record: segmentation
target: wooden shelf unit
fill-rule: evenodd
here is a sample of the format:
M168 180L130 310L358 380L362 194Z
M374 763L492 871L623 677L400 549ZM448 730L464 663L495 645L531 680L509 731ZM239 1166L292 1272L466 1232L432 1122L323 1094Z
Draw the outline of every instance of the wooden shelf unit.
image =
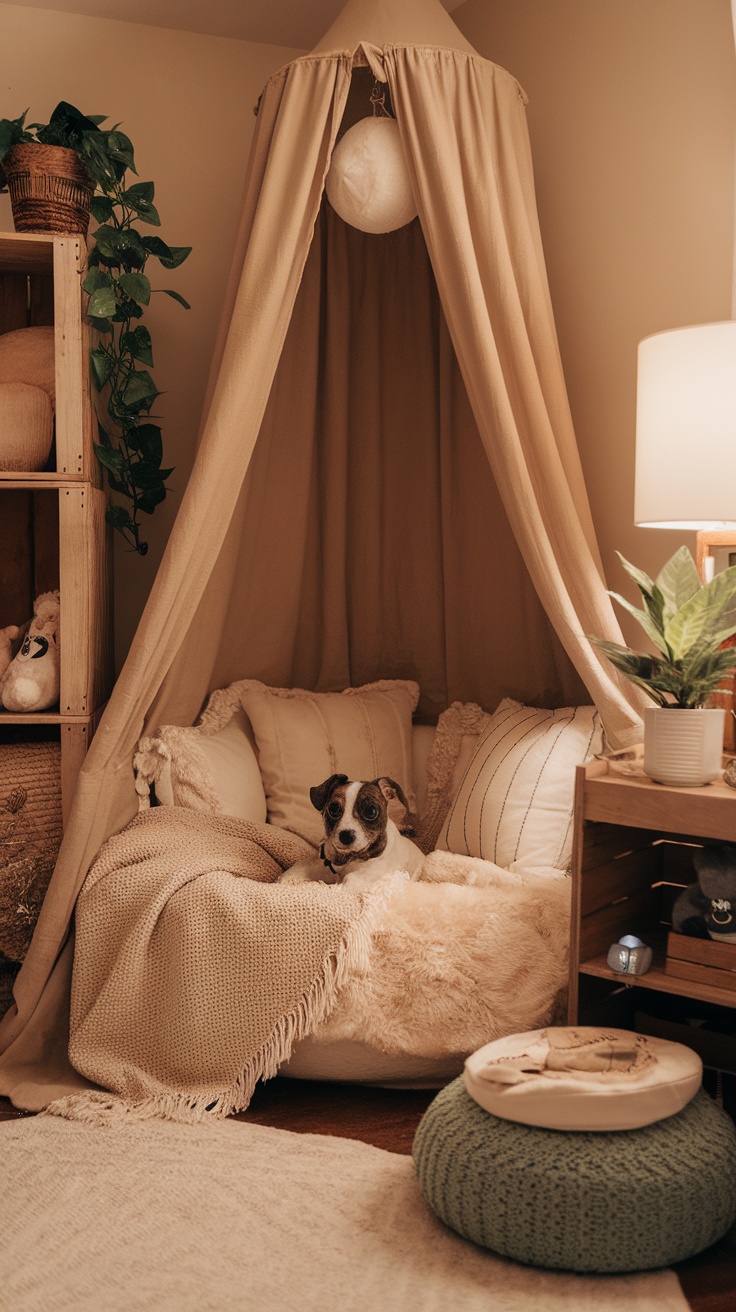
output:
M572 878L572 905L568 1023L618 1025L677 1039L698 1050L706 1063L736 1074L736 972L733 989L678 977L665 971L666 940L674 900L683 886L696 881L692 852L709 840L736 841L736 792L720 780L701 788L673 788L654 783L646 777L615 774L606 762L593 761L577 769L576 780ZM654 963L644 976L626 976L612 971L607 963L608 948L624 934L635 934L654 950Z
M22 327L53 324L55 328L55 374L56 404L55 437L48 468L38 472L0 471L0 553L5 563L0 583L0 626L25 623L31 617L33 600L38 593L60 587L61 598L59 707L25 716L0 710L0 742L18 738L18 726L47 726L49 737L60 739L62 802L65 820L68 814L77 776L112 682L112 555L101 469L94 453L94 418L89 375L90 331L83 314L85 297L80 286L86 271L86 245L81 237L0 233L0 334Z

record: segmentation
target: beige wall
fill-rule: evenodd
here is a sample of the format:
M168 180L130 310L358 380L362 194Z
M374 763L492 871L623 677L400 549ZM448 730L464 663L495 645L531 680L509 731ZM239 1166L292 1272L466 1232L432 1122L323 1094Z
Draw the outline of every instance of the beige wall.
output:
M729 0L467 0L452 16L479 52L515 73L531 99L528 110L541 224L563 360L583 463L610 587L633 594L613 550L653 572L683 540L692 545L694 536L633 528L636 350L639 339L658 330L730 317L736 106L736 70Z
M190 470L214 334L229 266L250 139L255 120L252 111L264 81L298 51L288 49L0 3L0 115L14 117L29 105L31 119L44 120L60 99L67 99L87 113L106 113L120 123L134 142L139 178L154 181L164 240L195 248L187 263L171 275L153 265L153 283L177 288L193 305L188 313L167 297L155 297L146 319L154 338L155 380L165 394L160 400L166 465L176 465L169 496L152 517L144 517L150 553L143 559L129 552L116 534L116 646L119 665L125 656L157 568ZM8 197L0 197L0 229L12 229Z

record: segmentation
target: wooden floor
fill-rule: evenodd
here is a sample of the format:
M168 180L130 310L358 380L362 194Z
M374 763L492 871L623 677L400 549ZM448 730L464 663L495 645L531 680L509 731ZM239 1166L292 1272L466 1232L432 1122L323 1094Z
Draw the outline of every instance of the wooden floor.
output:
M249 1110L232 1118L245 1124L252 1122L300 1133L313 1133L356 1139L396 1153L410 1154L415 1130L424 1111L435 1095L433 1091L388 1090L346 1085L292 1080L278 1078L258 1087ZM692 1312L736 1312L736 1225L726 1238L705 1253L675 1267ZM13 1109L7 1100L0 1098L0 1121L25 1115Z

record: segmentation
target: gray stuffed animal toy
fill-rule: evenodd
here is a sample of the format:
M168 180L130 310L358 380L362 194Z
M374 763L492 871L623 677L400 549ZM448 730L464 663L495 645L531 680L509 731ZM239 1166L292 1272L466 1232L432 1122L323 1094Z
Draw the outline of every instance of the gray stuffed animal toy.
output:
M677 898L673 907L673 927L678 933L729 943L736 943L736 843L722 843L697 850L694 861L699 883L689 885Z

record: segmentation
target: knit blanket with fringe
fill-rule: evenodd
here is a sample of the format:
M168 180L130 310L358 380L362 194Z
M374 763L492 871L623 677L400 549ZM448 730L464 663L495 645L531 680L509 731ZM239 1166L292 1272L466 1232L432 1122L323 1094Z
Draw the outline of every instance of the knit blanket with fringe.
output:
M312 851L301 840L275 827L170 806L142 812L102 847L79 896L76 911L76 942L71 1004L69 1056L77 1071L117 1098L91 1090L51 1105L52 1112L88 1120L111 1109L127 1116L198 1119L208 1111L225 1115L248 1106L257 1080L273 1076L297 1040L311 1033L331 1012L342 984L352 973L366 970L373 918L381 902L380 890L365 895L322 883L291 887L275 882L283 870Z

